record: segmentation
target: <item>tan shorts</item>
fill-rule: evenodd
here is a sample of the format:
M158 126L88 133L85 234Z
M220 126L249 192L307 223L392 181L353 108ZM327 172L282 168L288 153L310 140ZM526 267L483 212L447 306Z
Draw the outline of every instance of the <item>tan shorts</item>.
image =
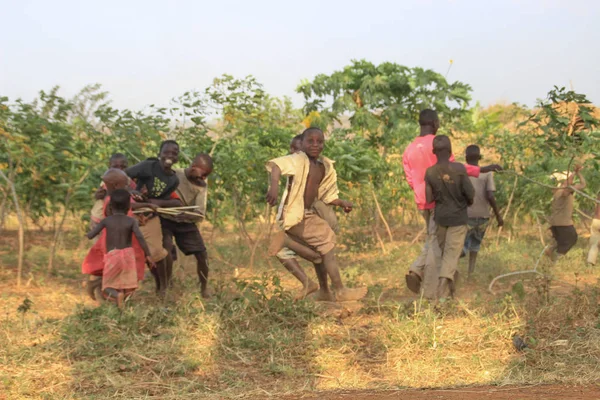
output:
M163 246L163 238L160 218L157 216L146 221L144 225L139 227L141 231L150 251L150 256L153 262L158 262L164 259L168 254L167 250Z
M320 255L324 255L330 252L335 246L336 236L328 223L317 215L314 211L305 210L305 215L303 220L298 224L289 229L287 232L290 236L298 238L316 250Z

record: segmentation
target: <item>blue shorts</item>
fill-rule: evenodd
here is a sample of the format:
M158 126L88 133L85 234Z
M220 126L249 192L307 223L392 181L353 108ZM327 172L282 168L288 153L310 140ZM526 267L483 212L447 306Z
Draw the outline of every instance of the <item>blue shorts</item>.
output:
M480 248L482 242L489 222L489 218L468 218L468 231L465 240L464 249L463 251L465 254L469 252L478 252Z

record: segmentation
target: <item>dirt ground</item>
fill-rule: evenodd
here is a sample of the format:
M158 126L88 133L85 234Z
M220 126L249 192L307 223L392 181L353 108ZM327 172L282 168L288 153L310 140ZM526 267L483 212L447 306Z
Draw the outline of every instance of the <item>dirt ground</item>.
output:
M382 400L399 399L422 400L477 400L481 399L498 400L524 400L535 399L552 400L575 399L581 400L594 399L600 399L600 386L577 386L555 385L534 385L536 386L473 387L458 389L413 390L375 391L352 391L320 392L308 395L281 397L285 400L313 399L326 400Z

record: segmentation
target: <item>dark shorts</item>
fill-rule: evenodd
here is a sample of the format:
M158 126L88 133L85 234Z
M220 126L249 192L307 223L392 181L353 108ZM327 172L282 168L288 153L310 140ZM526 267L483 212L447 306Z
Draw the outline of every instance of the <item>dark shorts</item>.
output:
M571 225L572 226L551 226L551 231L553 236L557 243L557 253L564 255L576 244L578 237L575 227Z
M188 255L205 252L206 248L202 237L196 224L192 223L179 223L168 219L160 218L161 222L163 234L163 244L165 249L171 250L173 247L173 238L174 238L178 248L186 255Z
M468 230L467 234L465 238L464 253L474 252L478 252L480 248L482 242L489 222L489 218L468 218Z

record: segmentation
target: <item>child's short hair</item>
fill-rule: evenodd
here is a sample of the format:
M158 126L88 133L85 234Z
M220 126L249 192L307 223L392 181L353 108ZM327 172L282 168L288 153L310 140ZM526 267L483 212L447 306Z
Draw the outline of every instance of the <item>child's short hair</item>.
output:
M323 130L317 127L311 127L301 132L303 133L299 135L301 138L301 140L305 140L304 139L308 134L310 132L314 131L319 132L324 135Z
M127 156L125 154L121 153L115 153L113 154L112 154L109 160L109 162L111 162L118 159L122 159L127 160Z
M131 195L127 190L123 189L114 190L110 196L110 205L113 211L120 211L125 213L129 211L130 207L130 199Z
M425 109L420 112L419 119L419 125L422 126L426 126L433 125L435 121L439 120L437 112L431 109Z
M171 144L169 145L174 145L178 147L179 149L179 144L174 140L166 140L162 142L159 149L159 152L161 152L165 146Z
M465 156L467 160L477 160L481 158L481 155L479 146L475 145L469 145L468 147L467 145L465 152Z
M445 135L438 135L440 136L436 136L433 140L433 152L436 153L443 150L447 150L451 152L451 142L449 137Z
M203 165L212 169L213 167L213 161L212 157L208 154L204 153L198 153L195 157L193 161L193 164L198 166Z

